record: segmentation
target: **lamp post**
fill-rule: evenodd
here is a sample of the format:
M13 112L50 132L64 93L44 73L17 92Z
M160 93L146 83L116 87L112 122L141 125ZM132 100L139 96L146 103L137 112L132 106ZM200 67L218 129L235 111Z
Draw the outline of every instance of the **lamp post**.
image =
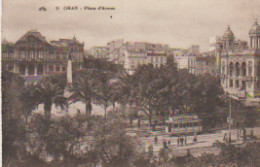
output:
M228 97L230 97L230 101L229 114L229 142L231 142L231 130L232 118L231 120L232 112L232 105L231 107L232 103L231 99L232 101L231 96Z

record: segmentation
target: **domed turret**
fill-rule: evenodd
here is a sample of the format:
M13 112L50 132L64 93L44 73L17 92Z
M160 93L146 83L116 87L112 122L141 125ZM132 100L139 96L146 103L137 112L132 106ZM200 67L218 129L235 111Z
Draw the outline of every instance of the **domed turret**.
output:
M257 19L254 24L250 30L249 32L250 42L250 48L255 49L259 49L260 47L260 26L258 24Z
M229 24L228 27L226 31L223 36L224 43L223 44L223 49L226 51L233 51L234 47L234 35L230 28Z
M224 40L233 40L234 39L234 35L230 28L229 24L228 27L226 31L223 36Z
M249 33L250 36L260 36L260 26L258 24L257 19L254 24L250 30Z

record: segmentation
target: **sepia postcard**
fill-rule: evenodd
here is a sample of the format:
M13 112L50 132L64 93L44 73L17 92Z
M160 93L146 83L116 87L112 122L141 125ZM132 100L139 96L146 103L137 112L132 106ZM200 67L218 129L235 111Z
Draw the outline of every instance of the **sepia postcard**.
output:
M1 35L1 73L2 167L8 167L260 167L260 0L86 0L2 0Z

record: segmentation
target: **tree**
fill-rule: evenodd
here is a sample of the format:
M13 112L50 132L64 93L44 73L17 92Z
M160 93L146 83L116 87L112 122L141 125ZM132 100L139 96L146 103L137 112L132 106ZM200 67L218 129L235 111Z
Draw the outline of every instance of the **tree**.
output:
M97 93L96 88L98 83L99 85L97 78L95 77L94 72L92 73L83 73L77 77L73 88L73 93L71 97L72 102L75 102L80 101L86 104L86 115L88 118L91 114L92 106L92 101L96 99L96 95Z
M52 77L47 77L38 82L37 87L37 92L39 100L39 103L43 103L44 107L45 117L49 120L51 116L51 110L52 104L54 104L63 108L66 103L66 99L64 96L63 98L64 88L61 87L59 83L52 79Z
M171 79L168 72L162 67L161 69L159 68L154 68L153 65L149 64L150 65L144 65L139 67L135 73L134 76L134 80L137 84L135 87L135 93L133 94L133 98L135 98L134 104L138 106L142 112L146 115L149 121L150 127L152 124L152 118L156 115L160 115L160 114L164 115L168 113L168 109L163 107L167 105L169 100L165 100L169 98L169 90L171 90L171 87L174 82Z
M95 125L94 136L95 145L95 149L98 153L101 160L103 166L111 166L115 167L124 166L130 166L131 161L135 153L134 154L135 148L135 143L133 139L129 136L126 135L124 131L124 126L119 118L116 119L112 117L107 117L107 119L105 122L101 120Z
M115 98L114 98L116 95L116 89L114 89L115 84L113 84L113 79L109 72L101 72L100 71L98 80L99 84L97 84L96 89L96 98L95 103L99 105L103 106L105 113L105 117L106 119L107 112L107 108L113 103L115 103Z
M3 70L2 75L2 138L3 164L7 166L7 165L15 160L21 160L27 155L23 153L27 151L25 145L26 143L26 133L25 122L23 118L24 115L22 111L22 105L19 98L24 85L24 80L17 74L9 72Z
M21 96L20 94L19 99L22 103L22 108L26 121L27 122L28 122L28 118L31 114L33 110L37 107L39 103L37 91L36 86L32 84L27 84L29 85L25 85L23 89L21 91Z

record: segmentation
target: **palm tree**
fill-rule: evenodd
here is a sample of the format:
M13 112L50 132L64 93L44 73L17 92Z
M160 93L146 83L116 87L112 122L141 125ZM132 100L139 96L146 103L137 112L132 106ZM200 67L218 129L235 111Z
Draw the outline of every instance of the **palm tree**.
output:
M59 83L52 81L54 80L50 77L46 77L48 78L45 78L39 82L38 81L37 88L37 92L39 100L39 104L42 103L44 104L45 119L49 120L51 116L51 110L52 104L54 104L63 108L65 108L64 107L66 103L66 99L67 98L63 97L64 89L62 88L61 87Z
M91 114L92 108L92 100L95 99L96 92L95 88L97 84L95 77L91 74L81 74L83 75L79 75L76 80L73 89L73 93L71 97L72 103L79 101L85 103L86 115L88 118Z
M134 115L137 115L136 110L133 109L137 107L132 106L135 100L136 88L135 84L138 83L132 78L134 77L130 75L126 72L122 72L118 75L118 79L114 86L118 93L119 94L118 101L122 106L123 106L124 110L127 104L131 106L129 108L127 111L129 112L127 113L130 120L130 125L132 125Z
M25 118L27 124L27 122L28 118L31 114L34 109L38 106L39 102L37 91L37 87L36 86L32 84L27 84L29 85L24 86L23 90L21 91L20 100L22 104L22 108Z

